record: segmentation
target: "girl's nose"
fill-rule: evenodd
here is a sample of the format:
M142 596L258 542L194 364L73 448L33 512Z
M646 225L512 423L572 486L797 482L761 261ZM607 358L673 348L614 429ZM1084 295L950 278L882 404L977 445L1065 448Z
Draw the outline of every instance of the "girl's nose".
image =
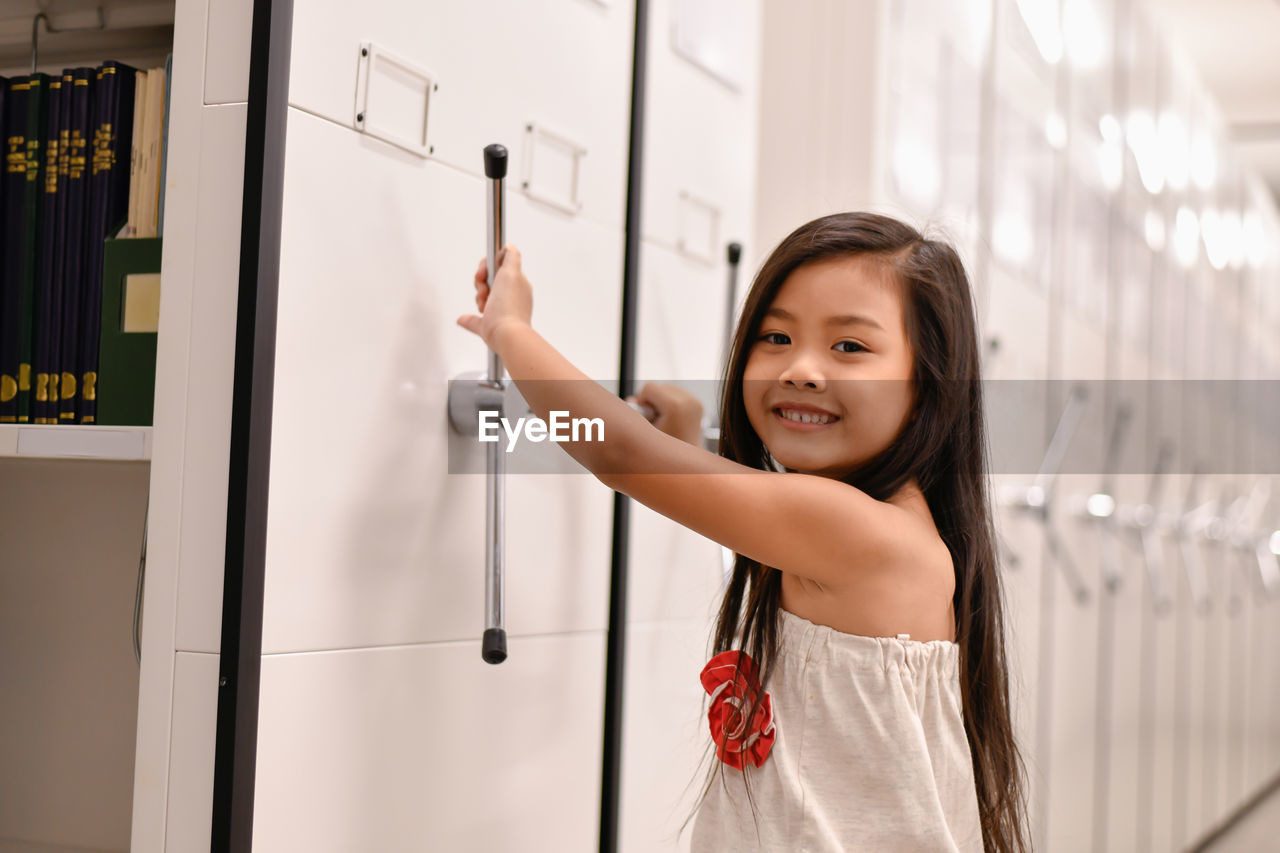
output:
M825 378L814 358L801 355L791 360L784 368L779 377L781 383L794 386L800 386L819 391L825 390Z

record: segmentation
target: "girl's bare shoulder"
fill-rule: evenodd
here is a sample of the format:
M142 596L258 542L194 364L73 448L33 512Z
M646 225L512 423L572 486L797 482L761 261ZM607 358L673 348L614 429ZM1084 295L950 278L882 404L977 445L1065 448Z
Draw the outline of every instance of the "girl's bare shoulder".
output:
M907 633L912 640L955 640L955 622L952 602L955 586L955 575L950 551L931 523L908 511L894 512L903 535L901 549L873 566L848 565L840 580L817 584L784 573L782 607L817 624L826 625L844 633L878 637L894 637Z

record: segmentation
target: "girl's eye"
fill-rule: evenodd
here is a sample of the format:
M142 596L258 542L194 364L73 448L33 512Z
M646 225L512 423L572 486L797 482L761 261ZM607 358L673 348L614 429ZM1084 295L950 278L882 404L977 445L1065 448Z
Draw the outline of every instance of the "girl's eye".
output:
M765 334L760 336L759 340L771 343L782 344L788 342L788 336L783 333L778 333L774 332ZM865 347L854 341L841 341L836 344L837 347L844 345L848 345L857 348L852 350L840 350L842 353L851 354L861 351L865 351ZM781 341L772 341L771 338L781 338Z

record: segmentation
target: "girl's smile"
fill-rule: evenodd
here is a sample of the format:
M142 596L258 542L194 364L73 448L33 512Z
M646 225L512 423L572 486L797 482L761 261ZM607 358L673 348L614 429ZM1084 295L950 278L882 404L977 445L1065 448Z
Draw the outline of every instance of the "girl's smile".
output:
M805 408L789 405L784 405L775 408L774 413L780 422L788 428L804 432L811 432L818 431L835 424L840 420L837 416L809 408Z

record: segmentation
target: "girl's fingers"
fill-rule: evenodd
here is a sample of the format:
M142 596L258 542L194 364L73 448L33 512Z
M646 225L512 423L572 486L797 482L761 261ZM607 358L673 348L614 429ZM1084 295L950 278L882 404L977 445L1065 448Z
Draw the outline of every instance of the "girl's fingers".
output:
M512 244L508 243L502 248L499 264L500 267L510 265L514 271L519 272L521 269L521 255L518 249Z

